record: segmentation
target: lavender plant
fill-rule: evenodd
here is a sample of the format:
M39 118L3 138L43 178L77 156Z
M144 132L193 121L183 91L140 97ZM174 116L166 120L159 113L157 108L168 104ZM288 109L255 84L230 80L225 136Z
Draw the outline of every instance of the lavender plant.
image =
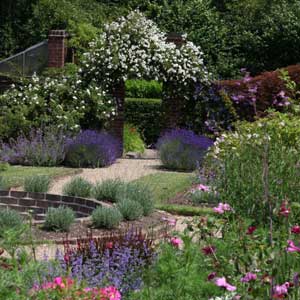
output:
M109 284L114 286L121 292L122 296L133 290L138 290L142 285L142 277L144 268L153 262L155 254L152 240L140 233L132 230L130 230L124 235L99 239L90 239L87 241L78 241L77 249L70 249L67 245L64 255L61 252L58 256L58 259L61 263L63 269L70 273L70 276L80 282L86 282L91 287L97 287Z
M193 132L189 130L181 129L175 129L168 131L158 140L157 147L159 151L160 158L163 164L167 168L172 169L185 170L189 171L191 170L195 170L199 164L201 165L204 156L208 148L213 145L212 140L204 136L198 136Z
M120 143L113 137L107 133L103 132L99 132L92 130L85 130L80 133L73 139L69 139L67 145L67 149L65 161L65 164L72 167L90 167L94 168L107 166L112 164L116 161L120 147Z
M64 160L66 147L66 134L63 130L52 127L39 129L32 129L28 137L22 134L16 139L11 139L7 144L0 140L0 160L5 161L11 164L17 164L33 166L55 166L60 164Z

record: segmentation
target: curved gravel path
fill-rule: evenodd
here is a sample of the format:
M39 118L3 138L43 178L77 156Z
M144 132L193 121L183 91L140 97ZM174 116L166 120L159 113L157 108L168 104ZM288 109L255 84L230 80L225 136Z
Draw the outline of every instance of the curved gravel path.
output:
M84 169L80 174L63 177L57 179L53 181L52 186L49 193L57 194L61 194L63 186L73 178L77 176L80 176L88 180L93 183L107 179L115 179L119 178L125 181L131 181L137 179L146 175L158 172L163 172L160 168L161 164L158 159L120 159L115 163L108 167L102 168L88 169Z

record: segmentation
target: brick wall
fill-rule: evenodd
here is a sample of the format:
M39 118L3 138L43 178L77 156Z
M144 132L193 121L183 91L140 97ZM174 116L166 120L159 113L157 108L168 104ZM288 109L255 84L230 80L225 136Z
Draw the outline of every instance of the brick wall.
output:
M49 207L54 207L65 206L71 208L75 213L77 218L85 218L90 216L92 212L97 206L101 206L102 204L96 200L74 197L59 195L50 194L44 193L34 193L18 191L0 191L0 208L10 208L15 210L19 212L24 216L28 215L29 210L32 210L33 220L38 221L44 220L45 214Z

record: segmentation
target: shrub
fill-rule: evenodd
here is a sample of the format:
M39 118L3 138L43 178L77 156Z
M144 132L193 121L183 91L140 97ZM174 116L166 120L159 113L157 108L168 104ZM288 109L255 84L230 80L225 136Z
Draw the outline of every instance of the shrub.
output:
M55 231L61 231L65 232L69 231L70 227L73 223L75 219L75 215L73 210L70 208L62 206L60 206L56 208L50 207L47 212L45 218L44 228L48 230Z
M140 136L140 135L136 129L132 125L126 124L125 123L124 130L124 141L123 139L124 145L124 150L125 154L127 152L133 151L131 152L143 153L145 150L145 146L143 141Z
M160 158L164 167L171 169L184 170L188 171L197 169L197 165L201 165L204 156L207 150L213 143L209 138L203 136L199 136L195 134L191 131L183 129L172 129L174 130L167 131L159 140L157 144L158 149Z
M137 202L129 199L125 199L126 198L123 199L117 203L117 206L123 217L125 219L130 221L139 219L140 218L143 216L143 207Z
M32 129L29 136L21 135L15 140L11 138L8 144L0 140L0 159L9 163L33 166L55 166L60 164L64 160L66 144L66 136L63 130L54 128Z
M5 177L1 176L0 177L0 190L7 190L11 187L10 186L7 179Z
M51 183L50 177L45 175L36 175L34 176L26 177L24 181L24 190L27 192L33 192L44 193L48 192L50 185L50 181Z
M119 289L122 294L122 298L126 296L129 291L138 289L142 286L144 270L152 263L156 254L153 239L139 230L133 230L125 231L126 230L113 233L108 236L102 236L99 238L89 236L85 239L79 240L77 245L71 250L65 247L65 253L61 253L64 258L66 254L70 258L68 261L61 259L62 269L70 271L70 276L75 279L82 279L90 287L112 285Z
M0 209L0 229L1 227L0 233L0 237L1 237L3 232L10 229L18 229L22 227L23 223L23 219L20 214L16 211L11 209Z
M34 75L30 80L23 80L6 91L0 97L0 104L1 108L0 115L0 136L4 139L16 138L23 133L27 136L32 128L40 128L43 126L52 126L56 128L63 128L74 133L78 131L81 126L87 128L101 128L108 119L112 117L115 112L115 104L111 97L106 95L99 87L84 80L80 74L76 74L61 75L54 77L38 77Z
M118 179L108 179L101 182L98 182L95 186L92 193L94 198L101 201L101 200L115 202L117 201L117 196L118 190L126 183L124 183Z
M68 196L85 197L90 197L92 191L93 185L88 181L81 177L74 177L70 182L66 183L63 187L63 194Z
M128 200L133 201L139 203L143 210L143 215L148 215L152 213L154 209L154 201L153 196L151 191L146 184L145 184L138 182L130 182L132 183L125 184L119 188L117 195L117 201L120 202L124 200Z
M281 79L281 75L279 70L269 72L265 72L260 75L251 78L248 73L243 79L237 80L231 80L221 81L220 85L228 94L231 98L237 112L241 119L253 121L255 115L262 116L266 115L266 110L272 108L280 111L284 107L283 103L284 98L279 95L283 90L285 95L290 96L290 92L286 87L285 81ZM300 82L300 65L292 65L283 69L288 72L291 79L292 80L299 84ZM256 89L255 93L252 92ZM253 104L253 98L255 99ZM255 103L255 111L254 109L254 105Z
M98 207L93 211L92 215L92 219L93 225L97 228L104 228L111 229L117 227L122 220L122 215L119 210L119 209L112 207L104 207L100 206L102 207Z
M196 189L190 192L189 195L190 200L196 205L201 204L210 204L215 203L218 201L217 196L214 192L208 191L204 191Z
M149 81L141 80L127 80L125 84L126 84L126 97L133 98L161 98L162 96L162 83L153 80Z
M68 141L65 162L66 165L73 167L104 167L112 164L116 161L120 147L119 142L115 138L108 134L103 132L99 132L91 130L85 130L78 134L75 138Z
M236 210L241 215L254 218L258 222L264 222L266 215L268 215L268 205L266 197L266 188L267 190L267 198L272 200L274 204L278 206L284 199L288 199L293 202L299 202L299 192L300 188L299 177L299 164L300 134L299 117L280 113L274 113L265 118L252 123L243 122L237 125L237 132L225 134L217 140L207 160L207 164L215 175L215 184L221 200L229 202Z
M0 160L0 172L7 171L9 168L9 163L5 162L1 162Z
M161 114L162 108L162 101L159 99L135 99L131 98L125 100L125 117L126 121L136 127L143 137L146 144L149 145L156 143L162 129L162 118Z

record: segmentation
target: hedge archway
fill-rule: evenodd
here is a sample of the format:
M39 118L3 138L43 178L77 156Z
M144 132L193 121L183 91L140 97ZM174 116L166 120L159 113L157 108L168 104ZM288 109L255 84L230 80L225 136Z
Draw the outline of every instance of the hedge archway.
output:
M141 78L149 80L152 79L162 81L166 87L163 100L165 103L164 107L168 108L167 116L171 117L166 123L167 128L176 126L176 121L180 112L180 108L185 97L185 88L195 82L208 83L210 75L204 66L202 50L191 42L189 42L174 35L168 38L166 34L159 29L154 22L146 18L143 14L138 11L133 11L126 17L121 17L116 21L106 25L104 30L97 39L90 44L90 51L84 54L81 75L88 81L102 86L107 91L114 96L117 112L112 124L112 133L121 140L123 136L125 86L124 82L128 79ZM120 156L122 153L120 149Z

